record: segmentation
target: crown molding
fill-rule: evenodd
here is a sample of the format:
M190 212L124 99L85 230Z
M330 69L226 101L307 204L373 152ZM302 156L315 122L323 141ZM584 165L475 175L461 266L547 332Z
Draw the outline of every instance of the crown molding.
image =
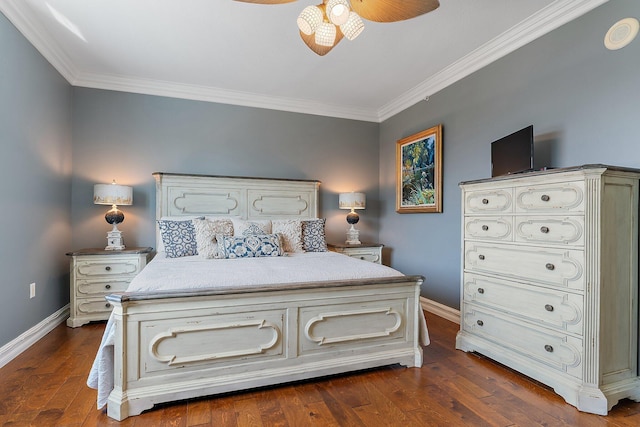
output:
M381 122L397 114L473 73L538 38L609 1L610 0L557 0L505 32L440 71L379 109L378 113L379 121Z
M380 122L376 110L332 104L326 104L305 100L262 95L254 93L205 86L185 84L151 79L140 79L117 76L88 74L76 77L74 86L120 91L150 95L170 97L267 109L340 118L373 122Z
M72 86L77 70L69 57L61 50L57 44L52 42L50 37L44 32L24 13L29 6L23 1L0 0L0 10L5 16L17 29L40 53Z
M397 114L545 34L609 1L605 0L557 0L528 18L432 76L383 106L368 108L320 103L307 100L270 96L261 94L204 86L184 84L166 81L85 73L80 73L69 58L52 39L40 30L25 14L26 2L7 0L0 0L0 10L27 39L54 67L71 85L92 88L220 103L372 122L379 123Z

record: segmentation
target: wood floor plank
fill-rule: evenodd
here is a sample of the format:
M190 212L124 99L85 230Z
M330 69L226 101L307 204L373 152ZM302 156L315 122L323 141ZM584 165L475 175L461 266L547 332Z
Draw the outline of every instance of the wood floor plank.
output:
M157 427L235 427L242 426L261 427L336 426L345 427L396 426L535 426L636 427L640 425L640 403L624 400L614 407L606 417L580 412L547 387L521 374L482 356L455 350L455 337L459 325L426 313L432 344L424 349L424 364L422 368L407 368L394 366L284 385L160 405L140 415L118 422L109 418L104 410L96 410L96 391L86 387L86 378L101 338L105 323L94 323L73 329L61 325L0 370L0 426L73 427Z

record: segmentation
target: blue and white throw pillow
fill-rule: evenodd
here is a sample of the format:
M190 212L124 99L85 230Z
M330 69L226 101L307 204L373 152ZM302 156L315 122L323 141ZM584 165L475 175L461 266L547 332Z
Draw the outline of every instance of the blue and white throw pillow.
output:
M327 247L325 235L325 226L326 218L321 219L303 220L302 223L302 231L303 249L307 252L327 252Z
M235 258L258 257L275 257L283 255L281 244L281 238L279 234L257 234L246 236L231 236L217 235L216 239L218 243L219 257L231 259Z
M157 221L167 258L174 258L198 255L197 247L197 243L195 235L195 229L191 220L182 221L166 220L159 220Z

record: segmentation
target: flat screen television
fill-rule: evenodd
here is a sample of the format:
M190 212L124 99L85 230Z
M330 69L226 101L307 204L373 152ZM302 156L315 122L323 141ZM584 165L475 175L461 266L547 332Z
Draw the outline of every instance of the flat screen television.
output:
M491 143L491 163L492 177L516 173L526 172L533 170L534 165L533 150L533 125L527 127L495 141Z

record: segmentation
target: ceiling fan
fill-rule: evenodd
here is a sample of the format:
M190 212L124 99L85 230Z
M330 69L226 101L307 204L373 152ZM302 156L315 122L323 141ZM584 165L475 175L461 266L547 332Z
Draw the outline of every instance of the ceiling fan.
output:
M395 22L409 19L433 11L439 7L439 0L322 0L322 3L314 6L308 6L302 10L297 20L301 38L310 49L320 56L325 55L345 37L350 40L355 39L364 29L363 19L378 22ZM241 2L261 4L281 4L293 2L297 0L236 0Z

